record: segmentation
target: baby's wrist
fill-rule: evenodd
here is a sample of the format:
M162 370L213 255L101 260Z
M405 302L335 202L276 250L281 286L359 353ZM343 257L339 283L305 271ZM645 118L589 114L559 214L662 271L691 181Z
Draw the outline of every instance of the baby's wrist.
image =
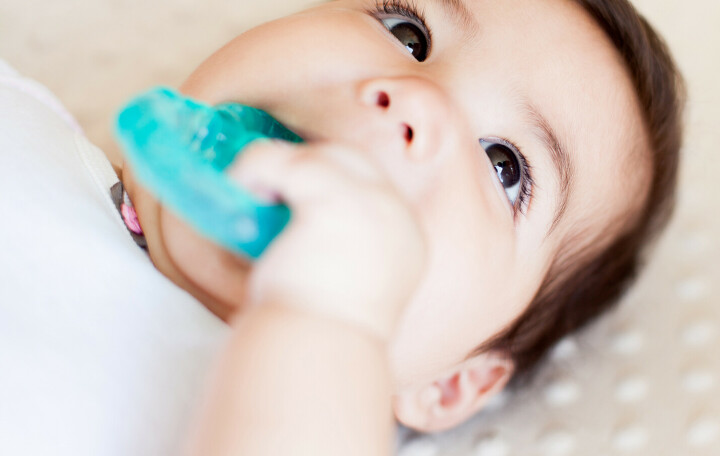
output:
M388 323L370 319L369 317L357 316L350 312L344 313L335 306L321 305L322 304L309 305L290 299L281 299L275 298L254 302L252 308L252 312L310 319L327 326L332 326L350 332L354 336L361 336L374 343L384 346L388 345L393 327Z

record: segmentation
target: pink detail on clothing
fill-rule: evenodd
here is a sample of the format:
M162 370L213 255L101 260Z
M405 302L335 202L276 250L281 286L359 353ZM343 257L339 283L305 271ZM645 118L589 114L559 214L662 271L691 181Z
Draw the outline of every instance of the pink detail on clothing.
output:
M130 230L136 234L141 235L143 234L143 230L140 226L136 212L133 207L123 203L121 206L121 213L123 217L124 221L126 225Z

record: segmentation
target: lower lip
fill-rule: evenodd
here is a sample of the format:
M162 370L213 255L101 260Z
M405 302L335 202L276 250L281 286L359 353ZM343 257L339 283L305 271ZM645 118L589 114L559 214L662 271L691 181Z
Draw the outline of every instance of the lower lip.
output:
M307 132L300 129L295 129L288 127L288 128L300 137L306 142L311 142L315 141L315 139L312 135Z

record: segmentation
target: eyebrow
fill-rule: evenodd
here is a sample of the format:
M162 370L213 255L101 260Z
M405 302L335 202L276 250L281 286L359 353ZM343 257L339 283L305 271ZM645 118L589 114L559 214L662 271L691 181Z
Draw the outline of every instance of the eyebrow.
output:
M526 100L522 105L528 116L529 121L535 135L550 153L556 175L559 183L560 199L556 206L552 224L548 230L546 237L552 233L566 212L573 173L573 164L567 149L559 139L551 125L538 109L530 102ZM479 25L474 15L469 9L463 0L434 0L442 5L446 13L454 19L471 37L475 37L479 30Z
M462 0L436 0L441 4L447 14L454 18L464 30L468 32L472 36L477 34L479 27L474 15Z
M558 139L557 135L548 121L533 104L529 102L524 102L523 107L527 114L533 128L533 132L538 139L542 142L544 146L550 153L553 166L559 182L560 198L559 202L556 206L553 221L546 235L550 235L556 227L566 211L568 203L569 192L573 178L573 163L568 152L566 147Z

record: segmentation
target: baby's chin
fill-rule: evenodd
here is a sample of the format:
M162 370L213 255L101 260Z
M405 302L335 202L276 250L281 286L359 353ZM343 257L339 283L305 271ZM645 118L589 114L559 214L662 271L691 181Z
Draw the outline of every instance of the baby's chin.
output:
M159 229L165 253L174 272L160 270L174 282L204 304L208 309L224 321L228 321L245 307L245 297L247 281L252 265L249 261L227 251L211 241L203 237L165 208L160 208Z

